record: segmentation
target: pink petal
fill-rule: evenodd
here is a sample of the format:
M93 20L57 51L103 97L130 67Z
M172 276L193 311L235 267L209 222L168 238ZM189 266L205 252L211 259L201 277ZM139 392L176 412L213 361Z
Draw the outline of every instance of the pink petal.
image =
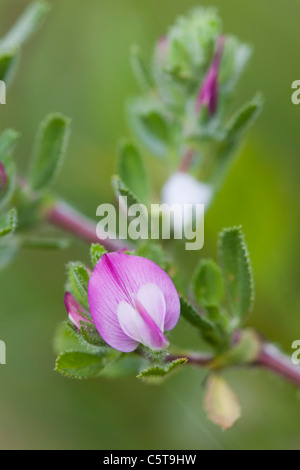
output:
M135 308L134 298L136 297L139 291L145 284L152 283L156 285L162 292L166 304L164 330L168 331L173 328L177 324L180 314L180 303L178 294L172 281L168 275L158 266L153 262L145 258L127 255L123 253L112 253L103 255L97 264L90 278L88 289L88 296L91 315L97 329L104 340L114 348L126 352L132 352L137 346L137 342L128 336L121 327L119 321L117 312L119 304L124 301ZM143 291L140 295L144 298Z
M218 81L220 65L224 48L225 42L225 36L219 36L217 43L217 50L210 68L200 89L196 102L196 112L200 112L202 105L205 105L208 109L212 116L216 111L218 103L219 87Z
M120 325L123 330L127 335L138 343L141 343L153 350L161 350L168 346L168 341L162 332L148 313L138 301L136 308L133 307L125 301L122 301L118 307L118 312L117 312Z
M66 292L64 300L65 306L69 316L70 321L73 323L76 328L80 330L81 326L80 321L90 322L91 323L84 315L81 315L81 313L85 314L87 313L83 308L75 299L69 292Z

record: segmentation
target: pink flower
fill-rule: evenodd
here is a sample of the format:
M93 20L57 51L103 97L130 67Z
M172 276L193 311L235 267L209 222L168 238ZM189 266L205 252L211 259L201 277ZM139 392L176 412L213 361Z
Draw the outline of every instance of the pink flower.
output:
M178 294L170 277L155 263L145 258L127 255L123 253L111 253L103 255L91 275L88 287L88 296L91 315L98 332L111 347L123 352L132 352L141 343L153 350L161 350L166 348L169 343L163 332L173 329L179 320L180 312L180 303Z
M4 166L2 162L0 162L0 193L2 193L4 191L7 184L7 174Z
M212 64L209 70L203 83L197 98L196 105L196 112L200 112L202 105L206 106L209 111L210 115L213 115L216 111L218 103L219 87L218 81L220 65L224 48L225 42L225 36L220 36L218 40L217 46L217 50L214 57Z
M66 292L64 300L65 306L69 316L70 321L71 321L76 328L80 331L81 327L82 326L80 322L82 321L91 323L84 315L88 314L87 313L83 308L75 299L69 292Z

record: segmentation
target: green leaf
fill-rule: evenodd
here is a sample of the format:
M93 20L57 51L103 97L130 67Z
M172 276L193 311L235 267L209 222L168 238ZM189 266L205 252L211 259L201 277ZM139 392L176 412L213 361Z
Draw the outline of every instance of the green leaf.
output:
M249 60L252 53L252 47L247 44L240 42L235 36L226 35L226 43L222 60L221 68L220 72L221 94L227 95L230 93L235 91L237 83L241 76Z
M0 80L4 81L7 86L11 78L16 67L17 60L19 56L18 52L17 50L14 50L10 51L0 52Z
M210 343L214 344L218 344L220 342L219 333L214 323L204 316L199 314L187 300L180 296L181 312L181 316L189 323L194 327L198 329L204 339Z
M222 231L219 238L219 248L220 262L222 269L224 278L230 313L238 322L251 310L254 296L254 285L252 271L248 251L242 231L240 227L233 227Z
M43 189L53 181L60 167L67 148L70 131L70 120L59 114L49 114L41 125L36 140L32 161L32 165L30 173L30 182L32 189L37 190Z
M248 129L256 119L260 113L263 105L263 101L262 96L259 94L254 97L254 99L242 107L231 119L226 127L223 140L219 146L217 154L217 161L212 175L211 180L214 185L219 186L223 181L228 171L234 160L235 155Z
M107 252L104 247L99 244L92 244L90 248L90 256L93 267L97 266L96 265L103 255L103 254L107 253Z
M18 138L18 134L12 130L6 130L1 134L0 139L0 161L3 165L5 169L7 180L6 186L0 195L0 209L7 205L13 195L15 187L15 166L14 162L12 158L12 153L16 144Z
M70 245L70 241L69 239L57 238L49 238L27 237L23 237L21 240L21 244L23 248L35 249L48 250L63 250L69 247Z
M15 258L18 254L20 250L20 246L17 237L12 236L14 237L4 237L0 239L0 270L1 270L7 267Z
M13 130L12 129L8 129L1 134L0 139L0 161L5 162L5 159L7 155L11 155L16 143L19 136L19 134Z
M138 101L130 104L129 111L129 118L134 132L137 137L150 152L159 157L166 157L168 150L170 137L169 126L165 118L161 112L155 109L147 109L149 106Z
M143 203L147 203L149 198L149 187L147 173L146 173L142 157L136 146L132 143L127 141L122 143L119 150L118 168L121 179L128 189Z
M168 265L165 254L161 246L157 244L150 243L146 243L138 246L136 251L136 255L139 256L146 258L152 261L162 268L162 269L166 270Z
M153 87L153 83L151 75L146 63L145 62L140 50L138 46L133 46L130 52L130 56L131 66L137 82L140 87L142 91L147 91Z
M187 363L189 361L185 358L179 358L169 363L157 365L152 365L148 368L147 369L142 371L137 377L149 381L156 381L166 377L168 375L176 370L181 366Z
M195 273L193 277L193 288L195 296L197 301L201 307L214 306L219 306L222 301L224 292L224 288L222 274L221 270L218 265L211 260L207 259L201 260L196 269Z
M10 50L19 48L38 28L41 24L45 18L49 11L51 7L47 1L41 0L33 3L28 6L23 14L14 26L8 33L0 42L0 52L3 50Z
M106 364L105 359L105 354L96 354L88 353L80 351L74 351L70 350L72 351L67 351L60 354L59 355L56 361L55 371L60 373L65 376L76 379L85 379L99 376Z
M122 196L127 197L127 203L128 207L135 204L140 204L140 202L134 194L128 189L119 176L116 175L112 177L112 181L115 192L117 197Z
M69 284L68 289L69 287L73 295L81 305L88 308L89 305L88 300L87 291L89 279L89 274L86 268L82 263L78 262L70 262L68 265L68 278Z
M17 224L17 212L15 208L14 208L9 211L9 212L5 213L0 216L0 237L13 233L16 228Z

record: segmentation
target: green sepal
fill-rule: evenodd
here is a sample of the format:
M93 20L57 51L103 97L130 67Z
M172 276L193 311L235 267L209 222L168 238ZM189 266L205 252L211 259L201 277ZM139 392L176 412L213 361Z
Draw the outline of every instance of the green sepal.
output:
M10 210L10 211L0 215L0 237L10 234L14 232L17 226L17 212L15 208L14 208Z
M92 266L95 267L96 265L103 255L103 254L107 253L107 252L104 247L99 244L92 244L90 248L90 255Z
M93 346L102 347L107 347L107 345L100 335L99 335L98 331L93 323L88 322L80 321L81 326L80 331L80 333L84 341Z
M148 382L154 382L160 381L173 372L188 362L187 358L180 358L175 360L170 363L161 364L157 365L152 365L138 374L137 378L145 380Z
M67 288L70 289L72 294L82 306L88 308L89 306L87 292L88 284L90 276L86 268L82 263L78 262L70 262L67 267L68 275L68 283Z

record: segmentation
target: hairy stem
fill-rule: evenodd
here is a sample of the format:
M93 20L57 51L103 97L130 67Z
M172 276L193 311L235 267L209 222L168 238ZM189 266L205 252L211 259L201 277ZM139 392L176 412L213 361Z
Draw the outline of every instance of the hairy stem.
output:
M49 209L46 218L48 222L76 236L89 243L99 243L104 246L107 250L111 251L126 250L129 246L119 240L110 238L105 234L99 237L96 231L96 223L81 214L65 203L58 202Z

